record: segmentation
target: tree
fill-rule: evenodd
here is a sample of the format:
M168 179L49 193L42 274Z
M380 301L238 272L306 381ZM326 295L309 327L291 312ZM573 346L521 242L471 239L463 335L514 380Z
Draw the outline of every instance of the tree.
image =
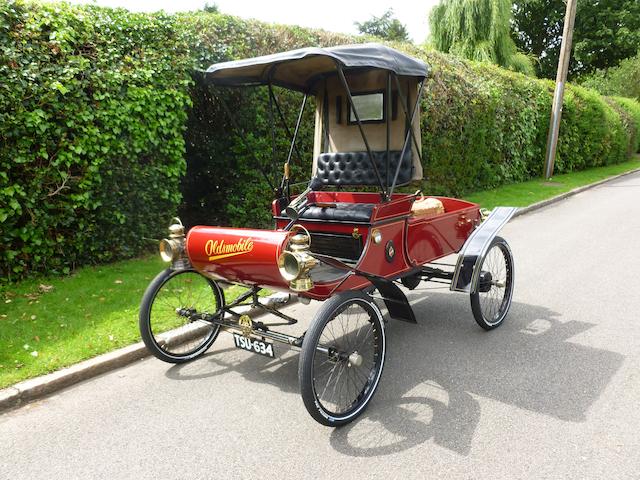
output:
M573 78L596 70L617 66L623 59L633 56L640 48L640 2L636 0L578 0L573 42L572 60L569 70L569 77ZM541 77L554 78L556 73L566 4L561 0L516 0L513 9L513 18L512 33L518 47L539 59L538 72Z
M532 60L518 50L510 34L511 4L510 0L442 0L431 12L429 18L433 46L438 50L473 60L479 61L492 62L509 69L530 75L535 74Z
M210 4L207 2L206 2L202 10L208 13L220 13L220 11L218 5L215 3Z
M374 16L370 19L364 22L354 22L360 33L371 35L389 40L402 41L409 41L409 35L405 25L404 25L397 19L393 17L393 9L388 9L382 16L378 17Z
M598 70L581 78L583 86L597 90L603 95L616 96L620 96L634 98L640 101L640 51L636 56L622 60L618 66L603 70Z

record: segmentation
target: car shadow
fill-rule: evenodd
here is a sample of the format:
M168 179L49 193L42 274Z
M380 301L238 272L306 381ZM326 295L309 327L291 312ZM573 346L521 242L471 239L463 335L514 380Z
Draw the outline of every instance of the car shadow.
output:
M571 338L591 328L594 324L561 318L560 314L542 306L514 302L507 320L500 328L487 333L474 323L467 297L448 293L416 290L407 294L418 319L417 325L391 320L387 329L388 349L386 366L376 396L360 419L331 433L330 442L334 449L351 456L368 456L392 454L429 441L462 455L469 454L475 430L480 420L481 411L478 396L569 422L584 422L589 408L599 397L623 361L624 355L572 342ZM167 372L168 378L184 380L215 377L232 371L241 374L246 380L274 385L286 392L298 392L297 368L299 355L290 351L273 360L231 348L208 354L198 361L199 368L186 370L184 365L173 366Z
M175 380L195 380L215 377L227 374L231 372L239 373L247 380L259 383L275 385L283 391L297 393L299 392L297 375L298 363L298 353L284 345L276 345L278 357L272 359L267 357L246 352L233 347L221 349L215 349L215 343L213 349L194 362L174 365L166 371L165 375L169 378Z

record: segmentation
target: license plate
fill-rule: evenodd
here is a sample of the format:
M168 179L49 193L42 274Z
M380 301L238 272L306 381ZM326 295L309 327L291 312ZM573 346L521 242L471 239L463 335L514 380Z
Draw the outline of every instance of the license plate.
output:
M233 336L236 347L242 349L272 358L275 358L273 344L256 339L244 337L244 336L234 333Z

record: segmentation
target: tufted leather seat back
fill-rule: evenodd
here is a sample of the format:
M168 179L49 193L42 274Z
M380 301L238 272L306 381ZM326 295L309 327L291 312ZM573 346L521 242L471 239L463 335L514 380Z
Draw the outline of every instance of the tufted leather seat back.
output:
M348 152L322 153L317 159L316 177L325 185L339 186L348 185L379 185L375 173L367 152ZM412 177L412 151L408 148L403 158L397 181L397 185L409 183ZM386 151L376 151L372 152L382 180L386 184ZM389 183L393 182L393 176L400 160L401 151L390 151L390 164Z

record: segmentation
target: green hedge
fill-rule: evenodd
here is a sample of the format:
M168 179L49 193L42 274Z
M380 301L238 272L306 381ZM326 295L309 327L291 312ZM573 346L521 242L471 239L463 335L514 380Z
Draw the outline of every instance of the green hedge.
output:
M427 153L425 168L428 191L446 194L459 195L541 175L542 171L554 84L550 81L533 79L489 65L456 61L428 51L423 57L436 69L428 80L423 111L423 147ZM624 122L619 111L611 106L597 93L572 85L566 87L555 171L561 173L620 162L628 158L629 145L633 142L633 126Z
M606 99L620 114L624 124L629 133L629 146L628 150L629 154L640 152L640 103L632 99L624 97L611 97Z
M190 64L187 45L177 33L175 18L162 14L146 15L93 7L79 7L3 2L0 6L0 275L4 280L21 277L33 271L65 272L79 264L105 261L135 255L148 243L146 237L157 237L180 201L179 184L185 170L183 132L190 100L187 89L191 82L184 73Z
M254 150L265 169L279 174L288 147L283 139L277 141L278 167L272 168L269 121L264 92L234 90L215 93L191 80L193 67L203 68L214 62L315 45L332 45L366 40L314 30L266 24L218 14L139 14L90 6L17 2L0 3L0 277L15 279L37 271L65 272L77 265L136 255L162 234L171 215L178 210L190 224L266 225L269 221L269 205L272 194L249 152ZM425 192L454 195L529 178L541 174L553 87L552 82L528 78L490 65L473 63L403 44L393 44L432 65L422 106ZM637 102L603 98L592 91L568 85L558 148L557 171L562 172L623 161L637 147L639 124ZM307 181L311 164L312 114L299 142L305 163L296 167L297 181ZM248 134L244 140L234 132L217 99L226 98ZM299 95L278 91L290 126L297 114Z

